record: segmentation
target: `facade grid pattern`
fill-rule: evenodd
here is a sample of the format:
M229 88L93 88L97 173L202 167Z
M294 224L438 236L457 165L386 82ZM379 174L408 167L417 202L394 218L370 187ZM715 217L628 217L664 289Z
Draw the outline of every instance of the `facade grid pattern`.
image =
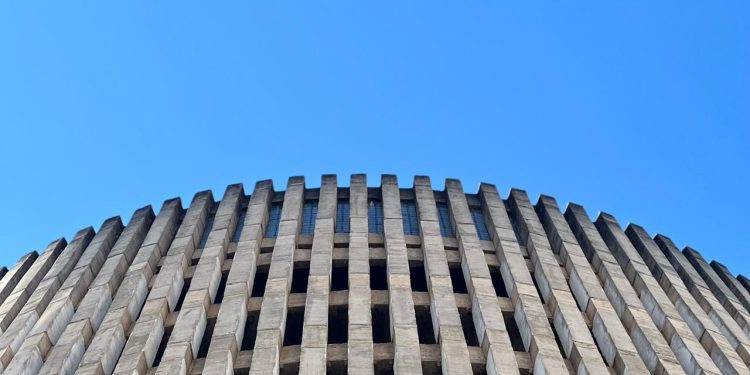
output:
M571 374L683 374L687 373L750 375L750 292L746 278L732 275L724 264L707 261L692 247L680 251L666 235L650 235L635 223L623 229L612 215L602 213L593 221L582 207L571 202L563 212L553 198L542 195L534 205L523 190L514 189L503 200L494 185L482 183L477 194L465 193L459 180L447 179L444 191L434 191L429 177L415 176L412 188L400 188L395 176L382 175L379 188L368 188L366 175L352 175L348 188L339 187L336 175L323 175L319 189L306 188L303 177L291 177L284 192L274 191L271 181L258 181L249 195L240 184L230 185L217 202L210 191L198 192L185 209L179 198L167 200L156 214L149 205L137 210L126 225L118 216L105 221L98 230L83 228L68 242L62 238L52 241L43 251L26 254L12 267L0 269L0 371L4 374L338 374Z

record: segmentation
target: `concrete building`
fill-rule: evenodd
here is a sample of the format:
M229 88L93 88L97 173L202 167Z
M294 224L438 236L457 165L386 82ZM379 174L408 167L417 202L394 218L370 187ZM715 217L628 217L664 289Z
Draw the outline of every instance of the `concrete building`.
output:
M680 252L668 237L651 235L633 223L623 229L613 216L602 212L594 221L581 206L569 203L563 212L554 199L543 195L534 205L524 191L514 189L503 199L493 185L481 184L478 191L466 193L458 180L448 179L442 191L434 190L428 177L417 177L406 186L399 186L395 176L384 175L369 188L365 175L353 175L346 182L325 174L317 188L307 188L302 177L289 178L285 191L275 191L271 181L259 181L248 196L241 185L229 185L219 201L208 191L198 192L186 208L179 199L169 199L155 214L150 206L138 209L126 225L117 217L106 220L98 231L85 227L68 242L63 238L51 242L43 252L26 254L0 278L0 369L5 374L275 374L279 373L332 374L418 374L423 373L486 374L750 374L750 293L747 278L735 278L723 264L707 261L691 247Z

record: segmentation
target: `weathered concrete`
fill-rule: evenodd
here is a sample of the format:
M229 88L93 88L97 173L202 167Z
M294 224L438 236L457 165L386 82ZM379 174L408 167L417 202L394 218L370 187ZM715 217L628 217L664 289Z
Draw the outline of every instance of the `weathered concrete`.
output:
M434 191L428 176L415 177L413 187L398 187L395 175L382 175L380 187L367 187L366 175L354 174L348 188L338 186L336 175L323 175L320 188L306 188L302 177L291 177L284 192L275 192L271 180L258 181L249 197L240 184L228 186L221 200L214 202L211 192L197 193L186 211L177 198L165 201L156 217L149 206L136 211L125 228L117 217L105 222L98 233L86 227L69 244L62 239L51 242L44 251L28 253L9 269L0 266L0 373L17 374L274 374L478 373L604 374L750 374L750 282L716 261L709 263L691 248L681 253L667 237L650 238L644 229L632 224L625 232L610 215L602 214L595 227L581 206L571 204L563 215L552 197L542 196L534 207L524 192L515 188L504 202L493 185L481 184L478 194L465 193L459 180L447 179L444 191ZM304 202L318 202L313 228L302 221ZM336 230L339 218L348 218L347 230Z

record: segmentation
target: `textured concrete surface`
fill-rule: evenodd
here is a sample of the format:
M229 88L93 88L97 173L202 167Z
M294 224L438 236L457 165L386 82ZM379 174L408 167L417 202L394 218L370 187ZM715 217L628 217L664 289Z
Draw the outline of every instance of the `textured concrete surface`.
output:
M542 196L534 205L525 192L514 188L504 200L494 185L482 183L477 192L465 192L459 180L446 179L444 190L435 190L428 176L416 176L410 186L401 186L394 175L382 175L378 186L369 186L366 175L354 174L346 181L328 174L308 187L302 177L290 177L284 190L275 191L271 180L258 181L248 196L241 184L229 185L219 201L210 191L198 192L185 210L179 198L166 200L156 215L150 206L136 210L125 226L119 216L106 220L96 231L91 227L80 230L69 243L61 237L42 250L26 253L15 265L0 268L0 372L8 374L290 374L409 374L432 373L463 374L750 374L750 281L717 261L707 261L692 247L679 251L669 238L630 223L624 230L613 216L602 212L594 222L582 207L572 203L563 211L553 197ZM417 227L406 225L413 212L403 209L414 205ZM336 230L338 220L348 220L348 230Z

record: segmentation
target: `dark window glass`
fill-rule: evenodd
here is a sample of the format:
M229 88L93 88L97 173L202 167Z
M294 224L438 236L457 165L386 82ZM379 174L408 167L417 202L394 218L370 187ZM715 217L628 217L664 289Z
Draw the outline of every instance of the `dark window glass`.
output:
M203 336L201 341L197 355L197 358L204 358L207 356L209 347L215 326L216 322L216 317L212 318L208 318L206 324Z
M340 233L347 233L350 231L349 208L349 200L339 200L337 204L336 225L335 232Z
M471 210L471 215L473 219L478 236L480 240L490 240L489 233L486 226L483 214L481 208L477 207L473 207Z
M282 207L282 203L273 203L269 213L269 217L265 235L265 237L273 238L277 237L279 225Z
M247 211L248 210L244 209L239 214L235 230L232 239L233 242L238 242L240 239L245 220Z
M306 201L303 207L301 234L314 234L315 223L317 215L318 205L318 201Z
M304 322L304 308L300 308L298 309L288 309L286 323L286 327L284 333L283 346L300 345L302 340L302 334Z
M390 320L388 308L387 306L371 306L372 328L373 343L384 343L391 342L390 327Z
M328 319L328 344L338 344L347 342L348 334L348 310L346 306L338 307L329 306Z
M401 206L403 226L404 234L409 235L415 235L419 234L416 207L414 201L401 201Z
M212 215L207 218L201 238L199 242L198 248L203 248L205 245L208 239L210 232L211 232L214 221L214 215Z
M450 219L449 206L445 203L438 203L437 206L438 216L441 235L444 237L455 237L455 235Z
M370 200L368 203L368 228L370 233L383 233L383 213L382 202L378 200Z

